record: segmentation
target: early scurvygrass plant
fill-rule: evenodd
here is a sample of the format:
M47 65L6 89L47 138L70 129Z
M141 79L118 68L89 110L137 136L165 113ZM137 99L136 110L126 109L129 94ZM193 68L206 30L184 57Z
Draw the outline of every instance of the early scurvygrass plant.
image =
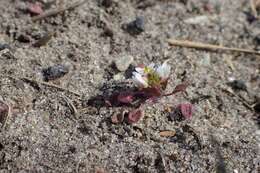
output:
M170 77L171 69L170 65L168 65L168 61L165 61L162 65L157 66L153 63L147 66L142 65L135 68L135 70L133 73L132 79L134 83L138 90L132 91L127 91L119 93L116 97L116 102L122 104L127 104L131 105L136 108L128 113L128 123L136 123L143 115L143 105L148 102L150 103L154 103L161 98L165 96L169 96L179 92L185 91L188 85L186 83L178 85L175 88L171 93L165 93L165 89L166 89L169 78Z

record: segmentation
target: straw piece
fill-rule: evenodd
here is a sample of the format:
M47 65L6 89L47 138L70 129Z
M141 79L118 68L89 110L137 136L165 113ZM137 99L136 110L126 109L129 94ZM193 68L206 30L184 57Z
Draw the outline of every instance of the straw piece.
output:
M172 46L177 46L193 48L199 49L203 49L213 51L219 50L228 51L242 52L244 53L260 55L260 52L254 51L255 50L244 49L236 48L232 48L216 45L208 44L197 42L190 41L186 40L182 40L168 39L167 42Z

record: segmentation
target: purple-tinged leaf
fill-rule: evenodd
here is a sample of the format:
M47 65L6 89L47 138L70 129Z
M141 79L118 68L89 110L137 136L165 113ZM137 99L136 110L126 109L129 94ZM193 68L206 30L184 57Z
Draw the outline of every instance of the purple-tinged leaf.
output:
M146 101L146 103L150 104L154 104L154 103L158 102L159 98L160 97L156 97L155 96L148 98Z
M41 3L37 2L33 4L29 4L28 11L33 14L38 15L42 14L43 12L42 6Z
M194 106L192 104L188 103L184 103L180 104L176 107L180 109L182 116L186 118L187 119L191 119L192 116L194 111Z
M113 116L112 114L111 121L111 122L115 124L121 123L125 120L124 119L125 112L121 112L123 113L117 113L116 115L116 112Z
M142 117L143 115L143 111L139 108L137 109L135 109L129 112L128 117L128 123L132 123L130 124L138 122Z
M174 90L173 92L175 93L180 92L184 92L188 86L188 83L183 83L178 85L177 85Z
M123 92L119 93L119 94L117 98L118 102L125 103L129 103L133 102L134 98L133 93L131 92Z
M143 90L146 94L148 97L159 97L163 94L162 93L160 86L152 86L154 87L144 88Z
M186 83L182 83L182 84L177 85L174 90L170 93L168 94L163 95L165 96L169 96L179 92L184 92L188 86L190 84Z

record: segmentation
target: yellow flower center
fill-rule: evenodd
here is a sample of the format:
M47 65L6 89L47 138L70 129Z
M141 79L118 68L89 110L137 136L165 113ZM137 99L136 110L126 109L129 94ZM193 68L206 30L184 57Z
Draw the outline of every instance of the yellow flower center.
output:
M152 85L160 84L160 78L158 74L154 71L155 70L151 68L146 66L144 69L144 71L147 75L148 82L149 86L154 86Z

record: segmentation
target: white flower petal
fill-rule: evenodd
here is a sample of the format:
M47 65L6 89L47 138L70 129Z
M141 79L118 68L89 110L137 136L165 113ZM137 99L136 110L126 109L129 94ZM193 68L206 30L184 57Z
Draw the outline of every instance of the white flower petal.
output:
M141 74L145 73L144 72L144 68L138 67L137 68L136 66L135 71Z
M167 79L168 78L170 74L171 68L167 63L169 61L165 61L163 64L156 69L157 74L163 79Z
M150 63L152 64L148 65L148 68L155 70L155 64L154 63Z
M142 77L142 75L136 72L133 72L133 77L132 78L135 83L138 87L144 87L144 88L148 87L147 79L146 81L145 78Z

